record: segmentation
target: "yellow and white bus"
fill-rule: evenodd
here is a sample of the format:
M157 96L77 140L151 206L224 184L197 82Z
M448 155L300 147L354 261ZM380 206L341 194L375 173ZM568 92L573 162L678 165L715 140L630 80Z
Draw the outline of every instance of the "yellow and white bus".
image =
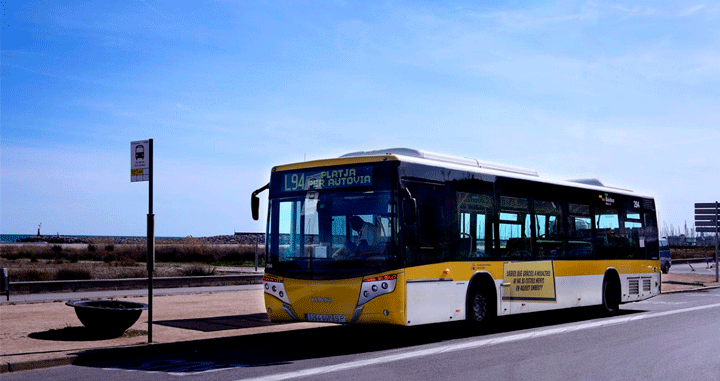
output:
M269 184L252 193L253 218L258 219L259 193L269 189L264 288L267 313L272 321L307 321L412 325L462 320L481 323L497 316L598 304L607 314L617 313L620 304L647 299L660 293L660 262L654 199L628 190L603 186L598 180L556 181L542 178L532 170L403 148L383 150L351 153L337 158L277 166L272 171Z

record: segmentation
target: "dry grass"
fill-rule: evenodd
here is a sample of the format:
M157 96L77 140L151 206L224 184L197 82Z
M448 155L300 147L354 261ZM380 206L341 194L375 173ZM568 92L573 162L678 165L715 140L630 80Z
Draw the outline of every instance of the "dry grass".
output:
M671 248L671 259L697 259L714 258L715 254L715 250L713 246L713 248Z
M109 279L142 278L148 276L145 263L128 264L97 262L59 263L52 261L45 261L31 262L26 259L18 259L14 260L0 259L0 267L7 268L12 282L25 281L77 280L94 279ZM161 277L178 276L183 276L183 266L173 265L158 265L155 269L155 276Z
M12 281L31 281L141 278L147 276L145 260L146 256L146 245L116 245L110 244L99 247L95 245L47 245L30 244L26 245L0 245L0 267L8 269ZM154 275L158 277L214 275L217 266L241 266L254 265L255 253L255 245L228 244L230 245L156 245L156 263Z

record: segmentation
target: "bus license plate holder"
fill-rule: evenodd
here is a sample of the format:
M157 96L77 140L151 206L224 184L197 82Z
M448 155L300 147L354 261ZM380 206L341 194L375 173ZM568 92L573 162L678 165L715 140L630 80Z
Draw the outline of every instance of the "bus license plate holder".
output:
M339 323L346 323L346 319L345 315L339 314L334 315L332 314L305 314L306 321L311 322L316 322Z

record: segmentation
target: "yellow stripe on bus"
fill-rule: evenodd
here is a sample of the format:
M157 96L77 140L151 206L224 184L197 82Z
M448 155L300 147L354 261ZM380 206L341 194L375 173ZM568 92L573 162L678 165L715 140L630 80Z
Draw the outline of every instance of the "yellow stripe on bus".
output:
M322 167L331 166L364 163L370 163L388 161L397 161L398 159L394 156L387 155L389 156L372 156L354 157L342 158L326 159L303 162L277 166L273 168L273 172L286 171L301 169Z
M434 280L439 279L459 281L469 281L473 275L479 272L489 273L496 280L503 279L504 264L510 262L500 261L477 262L447 262L406 268L405 272L407 280ZM566 260L553 261L555 277L597 275L604 275L608 269L615 269L620 274L632 274L653 273L659 271L659 260L584 260L580 261ZM512 262L516 264L525 262ZM535 261L526 261L530 263Z

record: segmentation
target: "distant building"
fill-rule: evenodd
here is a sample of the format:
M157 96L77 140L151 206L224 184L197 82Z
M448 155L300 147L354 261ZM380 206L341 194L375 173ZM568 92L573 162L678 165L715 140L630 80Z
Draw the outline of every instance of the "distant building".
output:
M704 236L697 237L695 242L697 246L704 247L714 247L715 245L715 236L713 235L702 235Z
M688 237L684 235L674 236L667 236L668 243L670 247L715 247L715 238L714 234L710 234L712 235L707 235L695 237Z
M669 247L692 247L696 246L696 238L692 237L687 237L683 234L677 236L667 236Z

